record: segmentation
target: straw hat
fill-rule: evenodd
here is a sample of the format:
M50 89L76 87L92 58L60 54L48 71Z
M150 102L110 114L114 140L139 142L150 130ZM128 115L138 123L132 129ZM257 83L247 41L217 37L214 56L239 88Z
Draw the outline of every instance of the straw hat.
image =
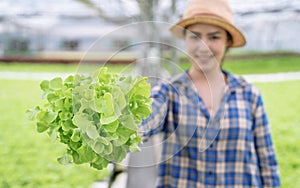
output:
M218 26L224 29L229 32L232 38L232 45L229 47L238 47L246 45L246 40L244 36L239 29L236 28L233 24L233 15L229 6L226 0L191 0L184 14L182 19L170 28L170 31L176 36L180 38L184 38L184 29L191 25L198 23L210 24Z

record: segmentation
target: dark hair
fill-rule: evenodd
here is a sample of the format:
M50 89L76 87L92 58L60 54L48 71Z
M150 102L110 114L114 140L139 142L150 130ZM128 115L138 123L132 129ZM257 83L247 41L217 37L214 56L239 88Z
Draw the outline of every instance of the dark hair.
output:
M186 36L186 32L187 28L185 27L183 30L183 36L185 37Z
M233 39L231 35L228 31L226 31L227 35L227 40L229 44L232 44L233 43Z
M221 61L220 64L221 69L222 69L226 56L226 55L230 49L230 47L227 47L225 51L224 56ZM230 45L234 42L233 41L231 34L227 31L226 30L227 36L227 40Z

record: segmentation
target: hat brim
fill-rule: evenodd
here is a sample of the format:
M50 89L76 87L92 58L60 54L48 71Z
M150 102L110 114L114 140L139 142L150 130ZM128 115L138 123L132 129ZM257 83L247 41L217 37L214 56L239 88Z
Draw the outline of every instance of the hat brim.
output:
M175 35L175 36L183 39L184 37L184 29L189 26L198 23L210 24L218 26L224 29L229 32L232 38L232 43L229 47L240 47L245 45L246 44L246 40L244 36L241 32L241 31L231 24L226 21L214 17L206 16L198 16L200 17L195 17L184 19L178 22L170 28L171 33Z

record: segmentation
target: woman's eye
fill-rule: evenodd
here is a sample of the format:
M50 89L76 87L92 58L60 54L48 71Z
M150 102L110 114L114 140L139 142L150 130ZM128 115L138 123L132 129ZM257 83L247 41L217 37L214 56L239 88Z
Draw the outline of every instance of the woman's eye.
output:
M217 36L213 36L209 38L212 40L217 40L221 37Z
M190 37L189 38L193 40L195 40L199 39L199 37L195 35L190 35Z

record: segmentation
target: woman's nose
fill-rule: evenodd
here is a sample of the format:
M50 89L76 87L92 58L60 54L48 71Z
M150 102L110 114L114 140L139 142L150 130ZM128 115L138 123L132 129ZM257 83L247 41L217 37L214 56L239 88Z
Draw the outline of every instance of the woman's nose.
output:
M205 51L203 52L207 51L210 51L209 48L210 50L209 45L209 41L206 40L206 39L202 39L198 41L197 45L197 49L201 51Z

